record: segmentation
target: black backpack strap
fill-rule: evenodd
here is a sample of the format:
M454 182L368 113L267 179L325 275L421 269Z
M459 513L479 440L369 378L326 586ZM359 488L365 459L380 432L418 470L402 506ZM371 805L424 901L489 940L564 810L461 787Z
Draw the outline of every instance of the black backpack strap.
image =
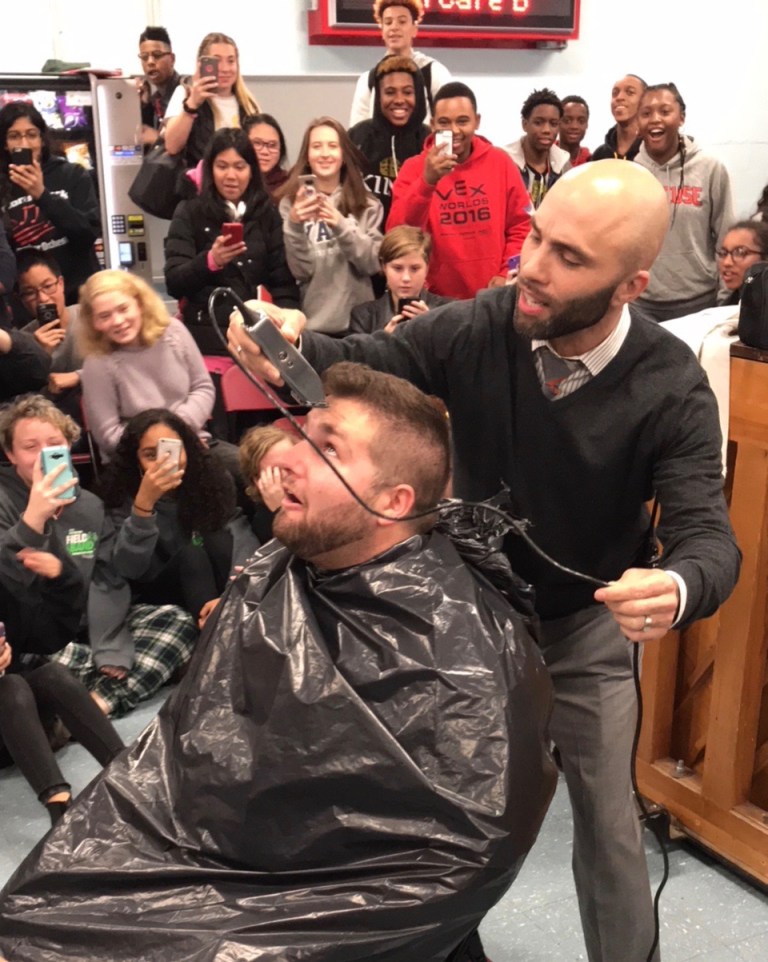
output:
M430 60L427 64L420 68L425 86L425 92L430 111L431 113L434 105L433 102L433 97L431 87L432 61Z

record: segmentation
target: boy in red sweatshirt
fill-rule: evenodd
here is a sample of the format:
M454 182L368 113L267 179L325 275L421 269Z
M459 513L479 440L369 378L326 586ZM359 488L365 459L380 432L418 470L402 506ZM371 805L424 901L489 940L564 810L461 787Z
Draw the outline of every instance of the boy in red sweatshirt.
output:
M428 277L429 289L439 295L462 299L472 298L482 288L505 284L509 258L519 253L530 228L530 201L518 169L507 154L476 134L481 121L473 91L463 83L452 82L443 86L436 96L431 124L434 132L449 131L452 136L451 149L435 144L435 133L426 139L423 151L405 162L393 186L393 200L386 229L403 224L414 226L430 233L434 241Z

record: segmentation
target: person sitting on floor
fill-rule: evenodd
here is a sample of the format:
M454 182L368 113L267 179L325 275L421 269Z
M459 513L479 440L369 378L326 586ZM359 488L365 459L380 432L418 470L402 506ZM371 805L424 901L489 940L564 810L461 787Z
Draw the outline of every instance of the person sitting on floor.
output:
M51 357L51 369L44 395L49 397L80 424L81 418L80 372L83 362L78 343L79 305L66 305L63 275L55 258L48 253L30 249L19 253L17 285L20 301L35 318L23 327ZM46 311L56 315L48 321Z
M236 506L236 493L232 478L182 419L164 409L151 409L134 416L126 426L116 450L100 481L104 501L117 532L112 559L115 570L131 584L134 603L179 605L197 620L205 603L222 593L234 564L242 563L259 545ZM175 458L167 452L172 444L177 447Z
M115 533L101 500L94 494L75 486L75 496L63 498L56 514L43 520L30 514L40 476L42 452L49 447L68 448L81 434L78 425L47 399L29 394L0 412L0 443L12 467L0 467L0 542L14 552L29 548L47 551L63 561L73 560L87 589L87 610L74 640L51 657L72 670L88 687L105 713L121 716L161 687L189 657L198 635L190 616L175 606L131 605L129 585L116 572L111 562Z
M0 615L4 620L4 630L0 634L0 767L16 763L55 825L71 804L71 788L55 759L52 741L66 729L61 742L71 734L104 766L124 748L119 735L92 698L84 685L62 666L47 657L67 644L77 631L85 603L83 578L73 561L30 546L17 547L43 529L62 506L58 468L44 476L38 465L28 505L15 533L8 533L0 539Z

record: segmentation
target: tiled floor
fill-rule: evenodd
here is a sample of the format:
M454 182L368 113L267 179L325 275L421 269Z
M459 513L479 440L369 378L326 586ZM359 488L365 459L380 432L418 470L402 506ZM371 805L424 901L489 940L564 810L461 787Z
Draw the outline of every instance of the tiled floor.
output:
M671 876L661 901L662 955L664 962L764 962L768 959L768 896L695 848L677 843L670 851ZM549 812L540 837L514 886L487 918L481 930L486 950L493 962L575 962L586 959L570 871L571 827L567 798L561 784ZM0 771L0 796L2 835L0 850L0 884L4 883L20 860L48 829L48 818L15 768ZM98 766L79 745L70 745L59 754L61 766L77 793L97 773ZM149 722L163 700L159 696L116 724L124 740L129 741ZM654 839L647 833L647 847L654 884L661 876L661 860Z

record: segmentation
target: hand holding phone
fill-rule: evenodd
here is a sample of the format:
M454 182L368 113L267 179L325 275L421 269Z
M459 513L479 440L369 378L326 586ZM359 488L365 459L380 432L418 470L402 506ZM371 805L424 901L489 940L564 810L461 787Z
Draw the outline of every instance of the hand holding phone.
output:
M213 80L218 87L219 78L219 65L218 58L206 56L202 56L199 61L199 75L202 80Z
M44 534L46 523L61 512L62 508L75 501L77 477L72 468L68 448L64 445L42 448L40 458L35 460L27 505L21 517L26 524L39 534Z
M16 148L10 152L10 164L8 174L10 180L19 188L31 196L34 200L38 200L44 191L44 185L41 165L33 159L32 150L28 148Z
M46 478L54 472L58 471L55 476L55 486L52 492L59 500L75 499L76 495L76 486L78 479L72 464L69 448L65 445L45 446L41 452L41 465L43 473Z
M221 233L226 240L227 244L242 244L244 235L243 230L243 224L240 222L226 222L222 224Z
M159 438L157 445L157 462L163 464L168 468L179 469L180 463L182 443L180 439L176 438Z
M452 154L453 136L451 130L439 130L435 132L434 140L436 149L444 155L448 155Z
M15 148L10 153L10 162L15 165L22 166L22 165L27 166L32 165L33 159L32 150L29 148Z
M444 176L452 171L456 166L458 161L453 151L452 143L453 139L451 131L445 130L435 131L433 146L426 154L423 176L426 182L433 186Z
M139 488L134 499L134 513L142 517L153 514L156 504L164 495L180 486L183 480L184 470L182 463L182 441L178 438L161 438L157 442L154 460L146 469L142 476Z

